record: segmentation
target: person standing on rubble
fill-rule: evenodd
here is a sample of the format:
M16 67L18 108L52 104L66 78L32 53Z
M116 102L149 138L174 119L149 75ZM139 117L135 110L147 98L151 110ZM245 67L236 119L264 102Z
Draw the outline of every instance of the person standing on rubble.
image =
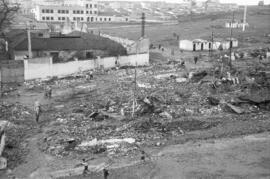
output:
M108 170L104 168L103 171L104 179L107 179L109 175L109 171Z
M84 158L82 161L83 168L84 166L83 175L85 175L89 172L88 165L88 164Z
M94 79L93 78L93 71L91 69L89 75L90 80Z
M194 63L196 64L198 60L198 56L195 56L194 59Z
M52 90L51 86L46 86L45 91L45 97L50 98L51 98L52 94Z
M40 104L38 100L36 100L34 106L35 115L35 119L38 124L39 121L40 114L41 112L41 108Z

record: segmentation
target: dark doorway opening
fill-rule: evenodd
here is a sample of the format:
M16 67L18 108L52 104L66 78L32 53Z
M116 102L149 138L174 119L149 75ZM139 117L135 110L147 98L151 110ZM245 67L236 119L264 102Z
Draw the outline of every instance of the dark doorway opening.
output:
M196 51L196 44L194 42L193 47L193 51Z
M60 61L59 56L59 52L51 52L50 54L52 57L53 63L61 62Z

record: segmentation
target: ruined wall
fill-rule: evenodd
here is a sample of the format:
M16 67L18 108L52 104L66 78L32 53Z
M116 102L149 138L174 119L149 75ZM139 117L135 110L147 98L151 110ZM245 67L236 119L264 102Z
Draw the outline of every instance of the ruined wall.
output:
M130 40L126 38L116 37L101 33L100 36L107 38L121 44L127 50L127 54L134 54L147 53L149 52L150 40L146 38L142 38L136 41Z
M121 44L122 45L126 48L128 46L133 44L134 43L136 42L131 40L130 40L126 38L117 37L111 36L107 34L100 33L100 36L107 38L109 38L109 39Z
M132 44L128 46L127 46L126 50L127 48L127 53L130 54L134 54L147 53L149 52L150 40L145 38L144 39L140 39Z
M112 68L116 66L115 61L116 63L117 60L121 67L122 66L145 66L149 65L149 53L146 53L142 54L138 54L126 56L112 57L85 60L81 61L74 61L63 63L55 63L57 64L52 63L52 59L51 57L43 58L38 58L24 61L25 68L24 69L25 76L25 80L30 80L40 78L45 78L55 76L64 76L72 74L80 71L84 71L88 70L102 67L106 69L107 68Z
M0 61L0 77L1 83L5 83L3 84L10 83L23 83L24 81L24 65L23 61L5 60L7 61Z

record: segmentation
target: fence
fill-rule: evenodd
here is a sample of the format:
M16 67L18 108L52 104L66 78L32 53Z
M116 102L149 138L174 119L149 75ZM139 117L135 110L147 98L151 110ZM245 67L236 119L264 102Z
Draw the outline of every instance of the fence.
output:
M105 68L112 68L116 66L116 60L120 66L134 66L136 65L141 66L145 66L149 65L149 53L145 53L143 54L138 54L126 56L112 57L93 59L86 60L82 61L74 61L70 62L53 64L52 62L52 58L50 57L29 60L25 60L24 63L24 74L25 80L29 80L41 78L45 78L55 76L64 76L72 74L80 71L84 71L93 69L101 67Z

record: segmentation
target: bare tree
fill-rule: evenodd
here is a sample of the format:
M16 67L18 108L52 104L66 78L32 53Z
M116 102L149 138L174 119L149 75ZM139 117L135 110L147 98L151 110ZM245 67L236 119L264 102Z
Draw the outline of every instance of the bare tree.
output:
M1 35L3 33L5 29L9 27L13 19L15 14L19 9L19 5L17 4L12 4L7 1L9 0L0 0L0 31Z

